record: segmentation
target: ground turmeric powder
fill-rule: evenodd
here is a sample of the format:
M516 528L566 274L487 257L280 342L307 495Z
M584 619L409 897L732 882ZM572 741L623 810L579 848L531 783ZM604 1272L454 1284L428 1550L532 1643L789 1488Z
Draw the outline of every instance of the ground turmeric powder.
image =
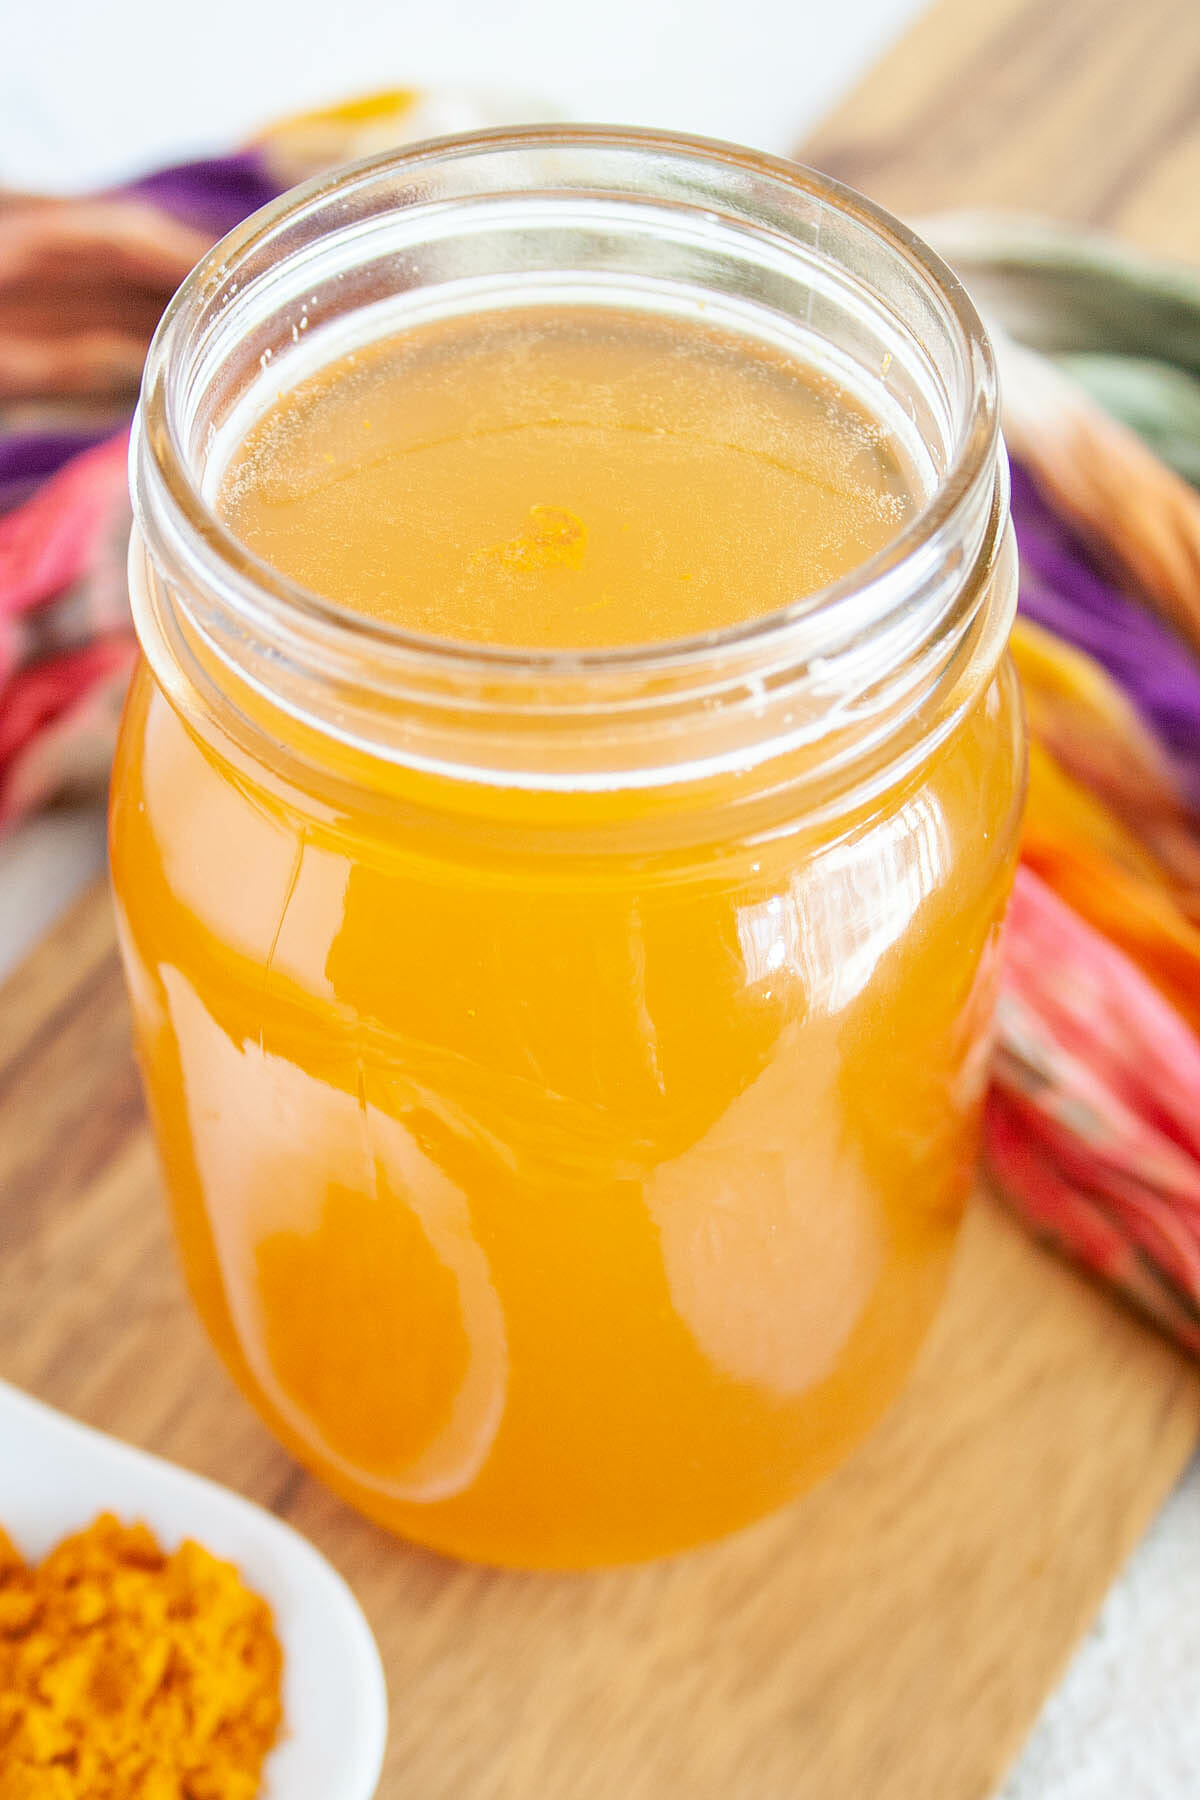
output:
M281 1727L281 1652L267 1603L244 1586L236 1569L190 1541L168 1556L143 1524L126 1527L108 1513L63 1542L37 1566L27 1564L0 1530L0 1800L251 1800L260 1792L262 1764Z

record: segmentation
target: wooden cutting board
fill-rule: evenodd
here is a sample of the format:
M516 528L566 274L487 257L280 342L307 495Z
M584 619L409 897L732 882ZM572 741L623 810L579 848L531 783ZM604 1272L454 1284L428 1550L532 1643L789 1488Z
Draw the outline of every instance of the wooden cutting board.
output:
M348 1575L374 1623L390 1676L393 1727L381 1800L983 1800L995 1788L1115 1574L1200 1438L1200 1381L1163 1342L1025 1238L983 1195L973 1209L943 1322L908 1393L853 1464L806 1502L723 1545L664 1565L587 1577L517 1577L452 1565L398 1543L352 1515L275 1447L215 1365L180 1289L135 1078L106 893L96 890L0 992L0 1373L91 1422L226 1482L289 1517ZM974 200L1054 208L1122 227L1145 242L1200 256L1199 16L1193 0L943 0L818 133L809 154L903 210Z

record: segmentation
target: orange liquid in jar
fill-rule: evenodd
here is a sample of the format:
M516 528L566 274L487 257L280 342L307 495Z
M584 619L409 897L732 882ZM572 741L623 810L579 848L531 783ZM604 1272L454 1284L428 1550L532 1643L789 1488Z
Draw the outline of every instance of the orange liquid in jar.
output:
M242 539L279 570L350 608L434 636L469 642L545 648L629 645L676 638L762 616L838 578L887 543L914 509L914 486L888 436L845 392L764 345L668 320L590 309L535 309L425 327L350 355L282 397L250 433L223 484L218 507Z
M935 1313L972 1168L997 927L1011 875L1017 781L1015 703L1003 672L915 776L819 828L778 803L752 828L713 794L710 825L668 830L663 798L635 787L539 800L482 782L468 796L392 765L359 794L353 765L316 776L286 742L263 753L199 712L177 712L144 670L129 701L115 783L113 858L141 1055L189 1283L208 1329L240 1384L285 1441L354 1503L406 1536L483 1561L569 1566L650 1556L718 1535L782 1503L842 1461L900 1387ZM919 501L916 481L885 431L829 380L751 341L632 313L529 309L428 326L347 356L273 402L230 459L217 509L259 556L345 607L448 640L545 647L645 644L756 618L848 571L886 542Z

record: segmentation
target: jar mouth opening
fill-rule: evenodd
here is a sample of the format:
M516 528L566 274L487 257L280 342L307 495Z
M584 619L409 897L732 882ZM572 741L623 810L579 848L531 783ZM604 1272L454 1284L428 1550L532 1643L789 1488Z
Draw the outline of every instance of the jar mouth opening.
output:
M149 352L131 453L135 509L148 543L167 536L178 560L215 578L228 605L250 625L314 631L346 655L493 683L643 677L678 674L721 658L797 662L854 638L896 606L905 571L968 512L987 512L994 484L998 433L995 368L990 343L975 308L952 270L914 232L849 187L803 165L706 138L623 128L555 125L492 130L433 140L360 162L297 187L257 213L218 243L188 276L165 312ZM770 222L761 227L786 256L789 246L788 214L796 212L792 251L813 253L811 211L819 207L860 228L940 314L959 365L959 403L954 406L943 465L921 506L882 548L837 580L770 612L692 635L612 647L556 648L489 645L427 635L352 609L303 586L262 559L228 528L207 498L197 446L188 439L206 341L211 344L224 306L238 295L239 272L256 268L252 280L263 282L303 254L302 244L327 219L335 236L373 191L406 184L400 205L411 211L453 207L457 199L440 197L429 178L463 163L511 160L516 176L530 156L554 169L555 159L648 159L678 176L679 191L664 202L734 229L755 223L744 199L769 197ZM473 187L467 179L461 197L507 192L521 201L559 189ZM570 192L582 204L611 196L612 189L573 181ZM699 170L715 184L686 198L688 183ZM639 198L636 182L619 190L622 198Z

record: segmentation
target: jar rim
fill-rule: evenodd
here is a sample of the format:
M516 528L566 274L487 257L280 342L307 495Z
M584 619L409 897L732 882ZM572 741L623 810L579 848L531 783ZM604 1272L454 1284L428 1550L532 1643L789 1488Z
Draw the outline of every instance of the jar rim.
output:
M184 281L160 320L147 360L131 449L131 476L136 514L144 534L151 486L156 521L193 560L216 561L231 592L250 615L317 628L351 655L379 651L387 660L480 680L576 680L679 674L712 658L784 651L792 663L806 654L805 629L819 623L823 636L836 635L838 617L852 612L859 626L894 593L896 574L993 485L999 437L995 363L990 343L976 309L953 271L914 231L857 191L805 165L714 139L640 128L574 124L506 127L444 137L367 158L295 187L256 213L211 249ZM481 644L424 634L344 606L283 574L241 542L208 502L184 439L177 384L168 379L173 366L186 355L196 314L267 238L371 184L475 156L536 151L625 152L753 176L776 192L828 205L871 232L937 296L957 332L970 380L944 469L920 507L884 546L838 579L766 614L682 637L611 647L549 648Z

